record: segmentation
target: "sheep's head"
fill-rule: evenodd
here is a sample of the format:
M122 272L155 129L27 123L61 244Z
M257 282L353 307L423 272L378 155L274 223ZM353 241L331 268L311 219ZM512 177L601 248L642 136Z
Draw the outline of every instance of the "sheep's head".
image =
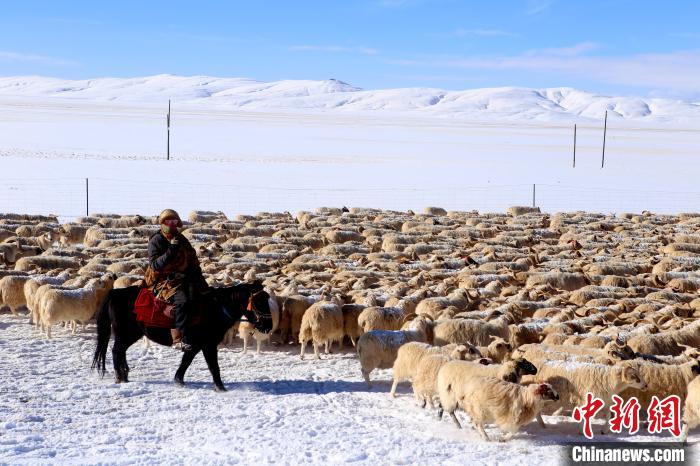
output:
M696 375L700 374L700 362L696 361L692 364L691 369L692 373Z
M506 341L502 338L497 336L491 336L492 340L493 340L488 346L490 350L501 356L505 355L512 351L513 348L511 344Z
M515 370L519 376L526 375L533 375L537 374L537 368L529 361L524 358L520 358L515 360Z
M607 355L608 356L614 359L621 360L630 360L636 358L635 352L628 345L624 343L620 344L619 340L614 340L605 345L604 350Z
M628 387L643 390L647 390L647 384L646 382L635 365L627 364L623 364L621 367L620 378L621 382Z
M472 360L477 358L481 358L481 354L479 350L474 346L470 344L460 345L456 346L454 350L450 354L451 359L463 360Z
M535 384L533 389L534 395L544 400L550 400L555 401L559 400L559 395L549 383L538 383L540 384Z

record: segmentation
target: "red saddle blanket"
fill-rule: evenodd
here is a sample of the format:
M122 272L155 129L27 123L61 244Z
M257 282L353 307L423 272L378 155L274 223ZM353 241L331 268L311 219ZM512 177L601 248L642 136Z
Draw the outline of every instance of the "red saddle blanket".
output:
M136 320L143 323L145 326L165 328L174 328L174 323L173 306L164 301L156 300L150 288L145 287L140 290L134 305L134 311L136 315Z

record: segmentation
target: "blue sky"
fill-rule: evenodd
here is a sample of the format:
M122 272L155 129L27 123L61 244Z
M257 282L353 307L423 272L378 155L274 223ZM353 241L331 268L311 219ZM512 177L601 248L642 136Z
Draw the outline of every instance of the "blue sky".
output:
M260 80L337 78L362 88L431 87L454 89L501 86L553 87L568 86L604 93L700 98L700 1L567 0L469 1L465 0L225 1L25 1L4 3L0 20L0 75L41 75L75 78L144 76L163 73L255 78Z

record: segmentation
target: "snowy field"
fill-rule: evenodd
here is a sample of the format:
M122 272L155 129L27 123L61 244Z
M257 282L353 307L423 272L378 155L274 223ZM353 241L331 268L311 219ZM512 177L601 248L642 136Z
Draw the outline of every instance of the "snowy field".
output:
M458 430L447 416L440 422L432 412L418 408L407 385L402 386L396 399L389 398L390 369L372 375L379 381L370 391L360 377L359 363L352 351L300 361L297 347L266 348L261 355L242 354L240 347L219 351L222 374L228 393L215 393L204 361L200 354L187 373L188 388L177 388L170 382L179 362L180 352L166 347L135 345L128 351L131 383L119 385L88 372L94 346L94 325L77 335L58 329L52 342L40 337L23 316L0 315L0 352L3 356L0 372L2 383L0 431L0 464L321 464L528 465L555 465L562 461L564 442L579 442L578 425L566 418L545 416L545 422L558 424L545 430L531 422L509 443L483 442L473 429ZM625 440L642 441L667 441L671 439L640 434ZM689 444L697 458L699 433L689 436Z
M570 89L490 89L456 92L422 89L360 91L339 81L259 83L247 80L161 76L136 80L59 81L46 78L0 78L0 169L3 179L0 191L1 210L31 213L54 213L67 218L86 213L85 178L89 178L90 212L158 213L166 204L184 212L196 209L220 210L229 214L276 210L295 211L325 205L367 206L417 210L429 204L462 210L501 211L513 204L531 205L535 183L537 205L547 211L591 210L609 212L636 211L675 212L696 210L700 200L695 160L700 154L700 105L654 99L602 97ZM168 98L173 98L171 161L165 162L166 141L165 120ZM605 169L601 169L603 113L609 108ZM572 168L573 125L578 124L576 168Z

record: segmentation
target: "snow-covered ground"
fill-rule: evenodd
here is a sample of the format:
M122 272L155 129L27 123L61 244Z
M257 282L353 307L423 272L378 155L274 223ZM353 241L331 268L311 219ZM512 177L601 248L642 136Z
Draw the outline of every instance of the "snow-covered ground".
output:
M501 211L513 204L531 204L534 184L537 205L548 211L584 209L611 212L650 210L660 212L695 211L700 201L696 161L700 153L700 114L696 103L602 96L569 89L488 89L454 92L419 89L361 91L336 81L259 83L252 80L162 76L127 80L113 79L74 82L43 78L0 78L0 204L3 211L54 213L67 217L85 214L85 178L90 178L90 212L157 213L166 204L180 210L207 209L229 213L306 209L324 205L367 206L417 210L429 204L464 210ZM167 98L173 98L172 161L165 162ZM602 116L607 107L609 114L605 168L601 170ZM439 104L429 105L412 95L429 95L445 93ZM578 124L576 168L572 167L573 123Z
M577 424L563 417L545 417L545 422L557 424L543 430L533 422L507 443L485 442L470 428L459 431L448 417L439 422L432 412L418 408L407 385L401 388L398 399L389 398L390 370L373 373L378 382L370 391L361 379L358 360L352 351L300 361L297 347L268 348L260 355L242 354L240 346L220 351L221 374L229 392L215 394L203 358L199 355L187 373L188 388L176 388L171 381L181 353L174 349L137 343L128 351L131 383L114 385L109 377L101 379L88 371L94 346L94 325L76 336L61 328L50 342L39 336L23 316L1 315L0 320L1 387L0 406L0 464L268 464L418 464L433 465L558 464L562 459L564 443L581 441ZM669 441L669 437L638 434L625 440L642 441ZM689 441L696 457L700 433L694 433Z

